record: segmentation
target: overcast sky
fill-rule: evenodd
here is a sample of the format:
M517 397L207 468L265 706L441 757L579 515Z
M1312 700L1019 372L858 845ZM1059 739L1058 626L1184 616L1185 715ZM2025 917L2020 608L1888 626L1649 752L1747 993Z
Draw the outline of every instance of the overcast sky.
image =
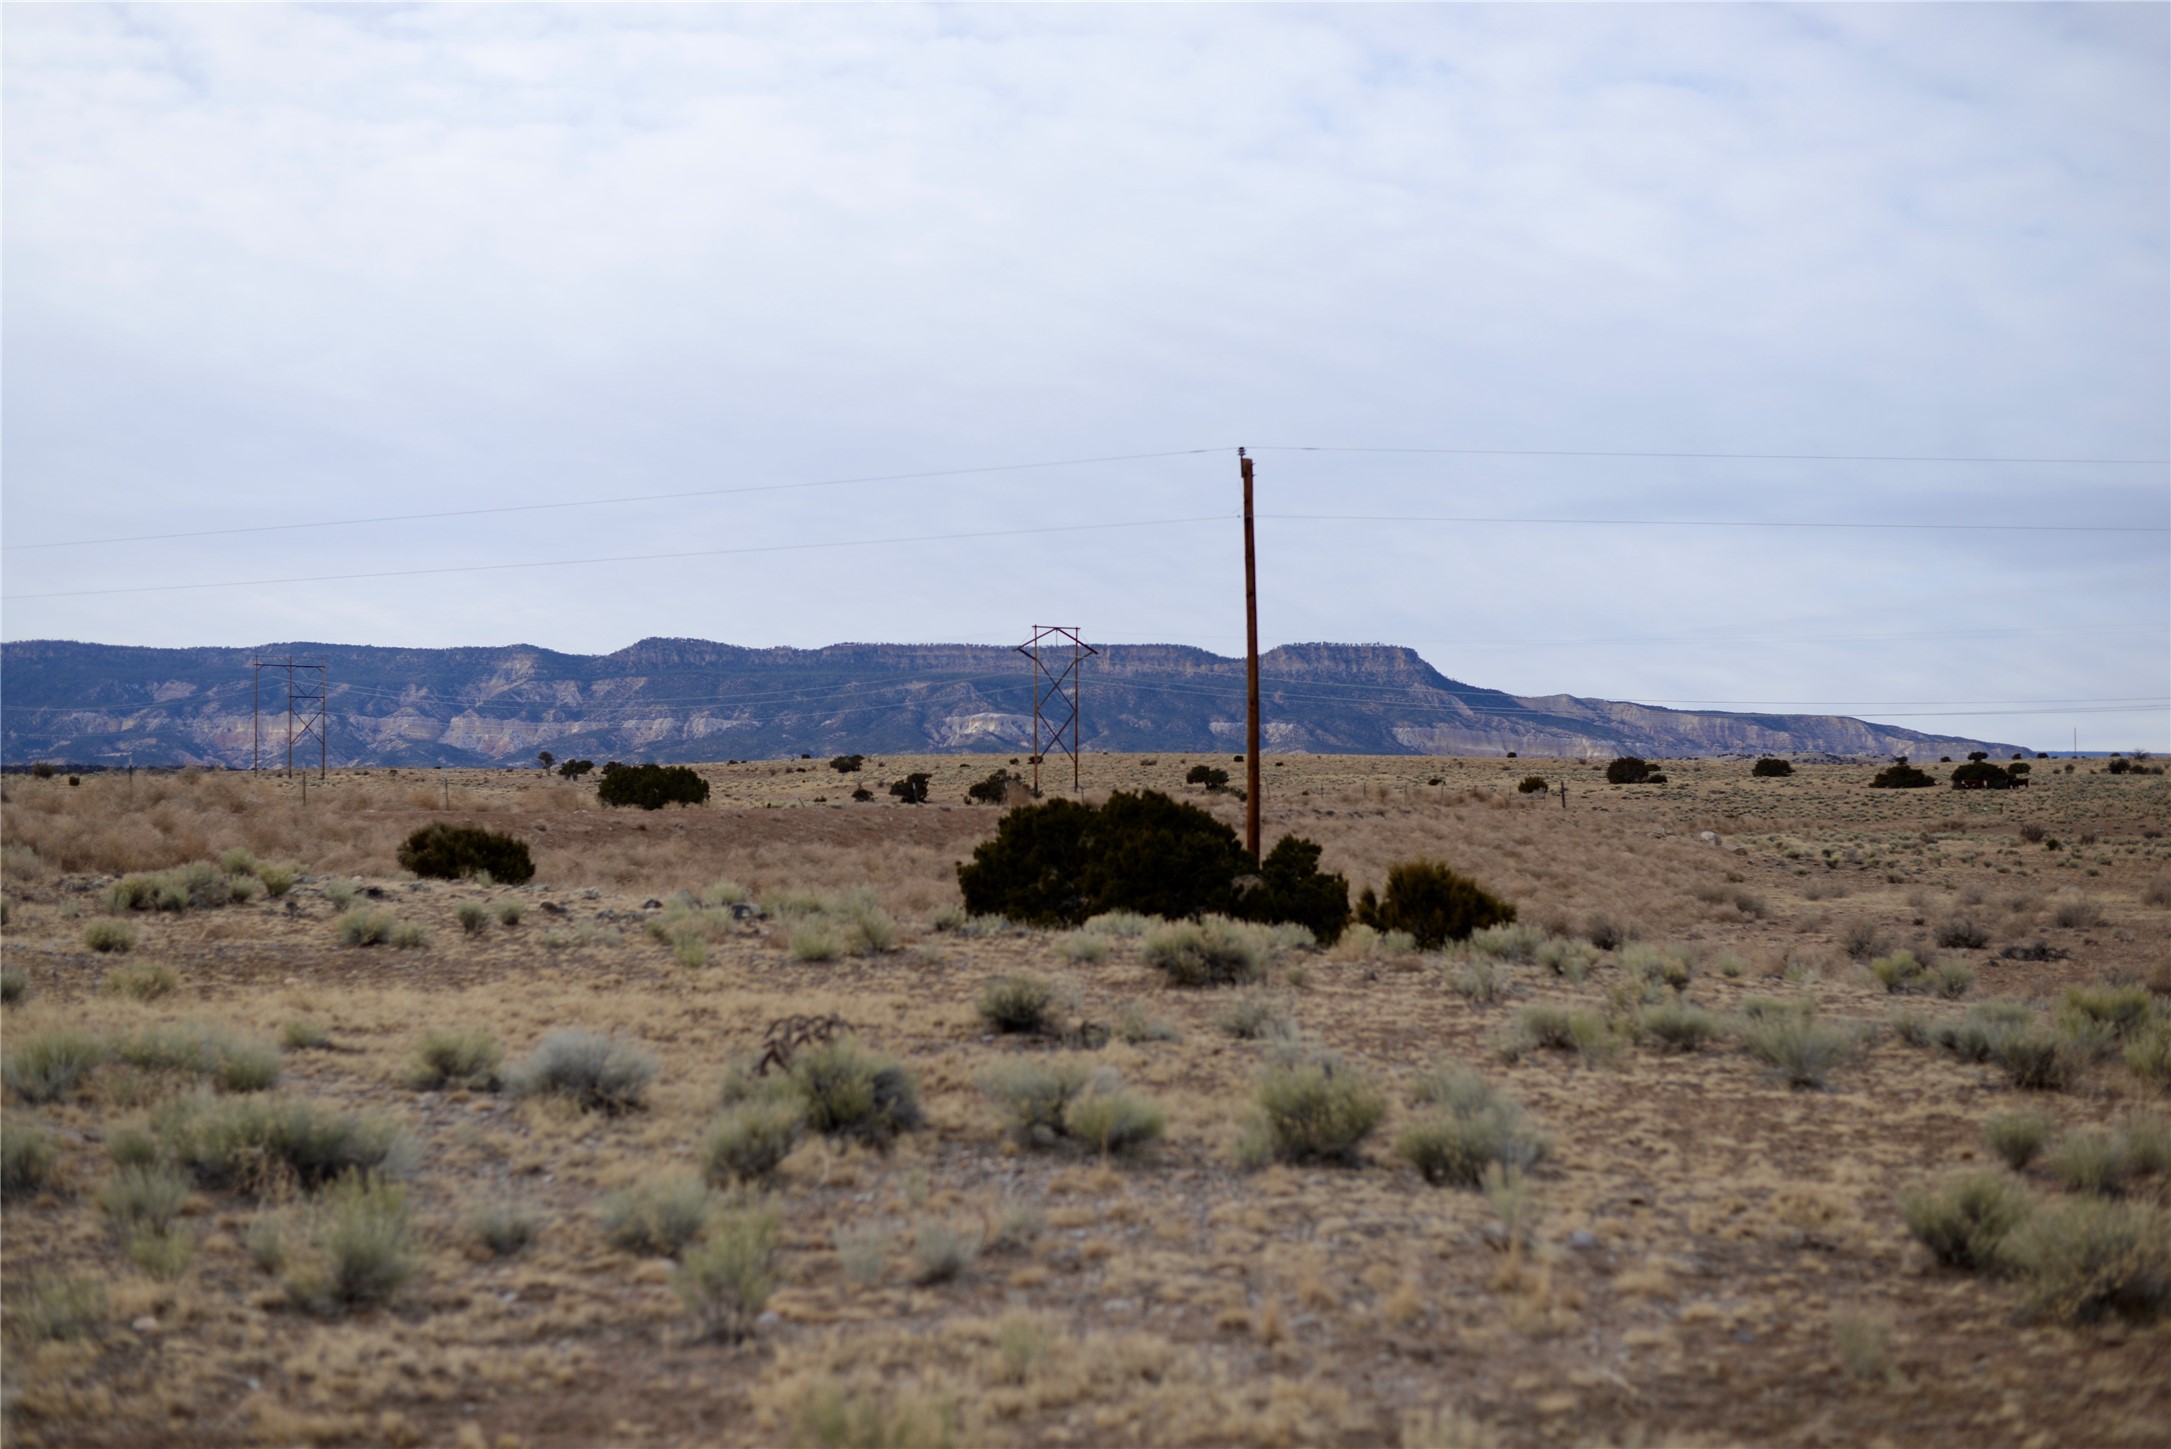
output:
M2162 5L1014 8L12 7L4 12L4 636L186 646L290 640L611 650L651 634L804 646L847 640L1018 642L1034 623L1080 624L1092 640L1243 648L1236 445L1257 449L1263 639L1408 643L1452 677L1519 692L1832 711L2049 747L2171 746L2171 10ZM55 543L1138 455L1172 456L633 503L52 548ZM1413 521L1478 518L2061 525L2058 530L1747 528ZM1958 463L1530 456L1542 452L1858 455L2126 461ZM323 577L699 551L700 557L368 578Z

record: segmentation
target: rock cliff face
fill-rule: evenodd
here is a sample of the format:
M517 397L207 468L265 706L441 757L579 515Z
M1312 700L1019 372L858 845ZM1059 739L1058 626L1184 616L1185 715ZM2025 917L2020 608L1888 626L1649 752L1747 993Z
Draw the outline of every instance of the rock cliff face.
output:
M53 641L0 644L0 757L9 762L250 764L252 745L252 658L327 661L330 756L334 764L526 765L541 748L566 758L680 761L843 753L1018 752L1031 746L1032 688L1028 663L1007 647L843 644L815 650L751 649L693 639L647 639L611 655L575 656L526 646L408 650L290 642L245 649L151 649ZM1562 695L1522 698L1449 680L1407 648L1305 643L1269 651L1261 661L1267 747L1275 752L1655 756L1729 753L1960 754L1977 747L2010 754L2017 746L1934 736L1838 717L1687 712ZM1243 746L1243 662L1180 646L1118 645L1085 662L1082 719L1086 747L1100 751L1237 751ZM284 760L287 696L283 671L262 671L263 745Z

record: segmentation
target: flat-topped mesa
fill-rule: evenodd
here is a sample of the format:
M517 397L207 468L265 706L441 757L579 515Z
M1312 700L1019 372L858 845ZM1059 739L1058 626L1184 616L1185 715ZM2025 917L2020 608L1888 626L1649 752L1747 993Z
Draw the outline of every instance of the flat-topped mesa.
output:
M1023 752L1031 743L1032 671L1011 645L841 643L814 649L748 647L698 639L657 637L602 655L577 655L526 645L425 649L284 642L251 648L154 649L54 641L0 644L0 681L10 706L0 721L0 754L7 762L52 761L246 765L250 749L252 657L324 659L329 665L331 759L340 764L520 766L544 748L560 756L668 762L850 753ZM1402 646L1313 642L1278 646L1261 657L1266 745L1272 752L1657 756L1735 752L1849 755L2011 753L2015 746L1932 736L1842 717L1694 712L1563 695L1523 698L1453 680ZM1243 747L1244 661L1182 644L1108 644L1085 666L1082 737L1089 752L1233 752ZM284 713L284 695L267 679L266 721Z

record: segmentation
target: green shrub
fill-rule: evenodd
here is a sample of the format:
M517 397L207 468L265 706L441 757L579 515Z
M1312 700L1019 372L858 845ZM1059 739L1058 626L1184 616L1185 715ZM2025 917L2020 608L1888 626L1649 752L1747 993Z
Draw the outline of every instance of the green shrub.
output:
M916 1226L912 1246L915 1283L925 1286L956 1280L966 1272L977 1258L984 1241L982 1233L976 1229L959 1229L931 1218Z
M1193 988L1242 984L1259 979L1271 951L1267 935L1255 927L1211 915L1199 921L1173 921L1150 930L1144 938L1143 953L1146 963L1160 970L1172 986Z
M0 968L0 1005L13 1005L22 1001L28 993L28 975L15 967Z
M429 941L427 933L420 925L412 923L400 923L393 927L387 939L388 944L398 949L417 949L427 946Z
M1040 1034L1052 1029L1057 993L1052 984L1037 976L1019 974L993 978L983 986L976 1001L976 1009L983 1023L995 1032L1010 1034Z
M114 1129L107 1134L106 1145L109 1158L118 1167L147 1167L156 1163L160 1156L159 1141L146 1124L132 1123Z
M1929 968L1919 961L1912 951L1903 949L1892 954L1872 960L1868 968L1872 976L1890 993L1906 993L1923 990L1930 975Z
M103 1285L89 1279L34 1276L8 1302L6 1316L8 1328L20 1341L33 1345L46 1342L91 1339L103 1336L108 1311Z
M155 873L139 873L124 876L107 890L106 909L115 914L136 909L181 913L193 908L207 908L225 905L237 898L237 888L235 881L213 861L197 861Z
M153 1127L172 1161L206 1187L261 1192L285 1176L312 1192L346 1174L402 1174L411 1158L412 1146L389 1120L336 1112L304 1099L269 1097L211 1099L198 1095L171 1102L153 1117Z
M1329 1058L1269 1069L1257 1086L1254 1131L1263 1134L1264 1155L1283 1162L1357 1162L1361 1146L1385 1117L1386 1100L1359 1071Z
M283 897L289 892L297 879L298 871L291 865L266 865L258 867L257 878L262 884L269 898L276 899Z
M658 810L669 804L696 805L705 803L710 797L710 784L696 771L684 765L643 764L628 766L614 762L604 765L598 777L598 800L606 806L633 806L646 810Z
M1554 975L1576 984L1582 984L1597 959L1595 950L1584 942L1566 937L1548 937L1540 943L1535 953L1537 964Z
M1474 931L1468 938L1469 947L1478 954L1496 959L1524 963L1535 962L1549 939L1543 931L1529 925L1501 924Z
M2083 1131L2070 1134L2051 1153L2046 1164L2053 1178L2068 1192L2085 1192L2108 1196L2123 1192L2128 1176L2123 1145L2118 1139L2105 1132Z
M1097 964L1107 959L1111 949L1106 938L1082 930L1074 931L1060 939L1057 944L1057 950L1065 959L1076 964Z
M1004 769L997 769L985 778L968 786L966 793L971 801L996 805L1004 804L1014 786L1022 789L1024 785L1022 778L1015 773Z
M651 1179L606 1197L599 1208L599 1221L609 1242L622 1250L645 1256L675 1257L699 1233L711 1214L714 1199L706 1185L691 1177L675 1176Z
M1262 995L1248 995L1231 1002L1216 1018L1216 1026L1227 1035L1238 1040L1294 1040L1297 1034L1294 1022L1280 1004L1270 997Z
M1524 1126L1520 1108L1498 1094L1471 1071L1448 1068L1421 1079L1416 1096L1420 1105L1431 1107L1396 1136L1395 1151L1416 1168L1428 1183L1475 1189L1483 1186L1488 1168L1522 1171L1541 1163L1551 1152L1551 1139Z
M49 1137L36 1127L0 1121L0 1193L37 1192L54 1181L57 1153Z
M334 880L326 883L323 889L324 898L336 909L344 911L350 906L358 893L358 887L354 882L345 880Z
M352 947L367 947L382 944L390 940L397 923L388 912L363 909L357 909L349 912L340 918L335 928L340 944Z
M90 1071L107 1059L107 1048L101 1040L84 1032L67 1027L39 1032L20 1040L0 1065L0 1079L23 1100L33 1103L49 1103L72 1095Z
M2031 1207L2027 1194L2015 1181L1992 1172L1956 1176L1935 1187L1912 1191L1902 1196L1901 1207L1907 1226L1941 1264L1969 1271L1994 1269L2000 1265L2007 1237L2030 1215Z
M83 934L84 945L92 951L102 953L124 953L131 950L138 943L135 929L123 922L110 920L96 920L87 925Z
M1956 1000L1966 995L1972 988L1975 978L1973 970L1964 962L1956 960L1938 963L1934 968L1934 985L1938 995L1949 1000Z
M683 1255L673 1286L699 1325L703 1337L736 1343L751 1335L774 1287L773 1268L781 1222L773 1210L749 1208L718 1214L702 1241Z
M1478 930L1515 921L1516 909L1441 862L1419 859L1390 866L1385 894L1376 900L1368 886L1355 912L1359 921L1380 931L1405 931L1414 937L1418 949L1435 950L1451 941L1461 941Z
M133 962L108 971L101 982L101 989L108 994L124 996L133 1000L146 1002L156 1000L171 994L179 988L179 977L171 967L159 963Z
M615 1115L643 1107L646 1090L657 1074L657 1059L636 1045L599 1033L574 1028L548 1032L510 1083L519 1094L568 1098L582 1109Z
M1871 781L1870 788L1905 789L1932 787L1936 784L1934 777L1917 768L1902 762L1886 768L1878 773Z
M1977 949L1987 945L1989 938L1987 930L1976 920L1967 916L1956 916L1939 923L1933 932L1933 938L1940 947L1951 949Z
M499 901L495 908L495 913L501 924L509 928L518 926L524 914L524 903L516 899L507 898Z
M1787 1012L1744 1022L1738 1030L1741 1042L1751 1054L1776 1069L1791 1086L1800 1089L1823 1089L1831 1072L1852 1062L1859 1054L1862 1043L1859 1032L1844 1026L1819 1021L1807 1014Z
M2063 1322L2095 1322L2112 1316L2146 1324L2171 1312L2171 1219L2160 1206L2134 1201L2076 1199L2047 1208L2014 1232L2007 1251L2027 1286L2026 1311L2034 1317Z
M377 1177L351 1173L334 1182L320 1199L311 1226L312 1257L288 1273L287 1288L291 1299L304 1306L326 1312L380 1304L390 1300L420 1266L412 1245L411 1219L404 1189Z
M500 884L521 885L534 877L534 864L527 844L513 836L474 826L434 822L411 833L396 851L399 866L421 877L457 881L483 875Z
M894 1060L865 1051L853 1038L845 1037L798 1052L791 1063L790 1076L804 1103L808 1128L828 1136L856 1139L877 1147L886 1147L904 1132L915 1130L923 1123L915 1078Z
M794 1101L753 1099L728 1107L710 1124L699 1149L704 1176L714 1184L761 1182L770 1179L797 1144L805 1125L803 1108Z
M416 1044L413 1063L407 1073L407 1085L416 1090L442 1090L456 1087L485 1092L497 1091L504 1083L500 1069L504 1049L488 1031L479 1028L461 1029L431 1028Z
M1351 918L1347 879L1340 874L1324 873L1318 868L1323 847L1304 837L1285 835L1266 855L1259 868L1257 886L1245 888L1241 880L1229 914L1255 922L1293 924L1307 929L1319 944L1331 945L1338 940Z
M162 1234L170 1231L189 1195L191 1185L182 1175L169 1169L154 1167L124 1168L110 1177L98 1194L99 1205L123 1236L142 1230Z
M903 804L915 805L927 802L933 776L925 772L914 772L888 785L888 793Z
M489 910L482 902L464 901L456 905L455 918L464 934L473 936L482 935L488 926Z
M1637 757L1626 756L1614 758L1606 767L1605 776L1608 783L1618 785L1645 783L1653 772L1653 767L1646 761Z
M1227 770L1201 763L1190 767L1185 776L1185 784L1202 785L1211 792L1227 787L1230 778Z
M1307 926L1321 941L1335 940L1347 918L1346 881L1317 871L1319 847L1301 838L1285 838L1261 861L1254 863L1231 828L1198 807L1153 791L1117 792L1100 806L1058 798L1012 810L957 874L969 915L998 915L1037 925L1076 925L1111 911L1152 915L1171 920L1216 914L1258 921L1291 920Z
M2171 1018L2160 1018L2143 1031L2135 1033L2125 1049L2125 1061L2130 1070L2144 1082L2160 1090L2171 1090Z
M856 773L864 766L865 757L861 754L851 754L834 757L829 761L830 768L840 773Z
M1160 1107L1149 1099L1115 1086L1105 1090L1094 1090L1075 1100L1066 1111L1065 1122L1070 1137L1105 1157L1130 1155L1158 1140L1166 1130L1166 1116Z
M286 1051L316 1050L330 1049L332 1042L329 1031L320 1023L304 1019L286 1022L281 1031L281 1044Z
M1692 1053L1698 1051L1719 1033L1719 1021L1712 1013L1684 1001L1675 1000L1645 1009L1637 1019L1638 1031L1667 1052Z
M1773 757L1760 757L1752 766L1752 776L1761 778L1770 777L1774 778L1791 776L1794 771L1790 761Z
M1531 774L1522 778L1517 787L1519 793L1529 795L1550 793L1550 782L1541 775Z
M142 1230L123 1233L123 1244L132 1262L149 1277L171 1279L181 1276L194 1260L197 1245L193 1235L181 1230Z
M2048 1117L2034 1110L2016 1110L1994 1116L1985 1123L1984 1136L1993 1151L2015 1171L2022 1171L2035 1159L2050 1138L2054 1125Z
M2125 1039L2152 1022L2152 997L2147 987L2140 985L2118 986L2099 984L2070 987L2064 994L2058 1013L2059 1025L2069 1028L2099 1026L2112 1038Z
M2006 1072L2012 1084L2025 1090L2062 1091L2077 1078L2084 1063L2084 1054L2046 1028L2032 1025L1996 1036L1991 1043L1990 1058Z
M1615 1034L1603 1015L1594 1010L1573 1008L1550 1003L1534 1003L1518 1012L1515 1030L1509 1041L1511 1055L1534 1049L1574 1052L1589 1062L1603 1061L1612 1055L1617 1045Z
M2003 767L1984 761L1971 761L1955 768L1950 776L1954 789L2007 789L2012 787L2015 778Z
M194 1022L154 1026L113 1042L109 1049L120 1061L144 1071L176 1073L211 1080L224 1091L242 1093L264 1090L277 1083L282 1071L279 1051L268 1043L238 1037L221 1028Z
M2135 1177L2161 1177L2171 1172L2171 1120L2152 1114L2136 1114L2127 1121L2120 1134L2121 1150L2128 1173Z
M542 1217L531 1208L516 1204L493 1203L476 1208L468 1213L463 1224L466 1235L495 1258L512 1257L523 1251L540 1237L543 1225Z
M1119 1077L1111 1070L1074 1059L1039 1060L1024 1059L998 1063L980 1076L981 1089L1002 1110L1012 1136L1025 1147L1046 1148L1075 1141L1110 1156L1133 1152L1158 1139L1165 1127L1165 1117L1157 1106L1124 1090Z

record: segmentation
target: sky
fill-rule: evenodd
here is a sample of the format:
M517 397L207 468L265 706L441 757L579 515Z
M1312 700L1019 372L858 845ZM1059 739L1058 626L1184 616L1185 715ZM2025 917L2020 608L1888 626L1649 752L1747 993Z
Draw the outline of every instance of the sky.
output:
M0 38L0 636L157 645L514 644L603 653L655 634L802 648L843 641L1018 643L1036 623L1079 625L1090 640L1244 648L1238 446L1255 457L1261 642L1393 642L1472 685L1702 707L1832 712L2049 748L2171 748L2171 6L566 6L5 6Z

